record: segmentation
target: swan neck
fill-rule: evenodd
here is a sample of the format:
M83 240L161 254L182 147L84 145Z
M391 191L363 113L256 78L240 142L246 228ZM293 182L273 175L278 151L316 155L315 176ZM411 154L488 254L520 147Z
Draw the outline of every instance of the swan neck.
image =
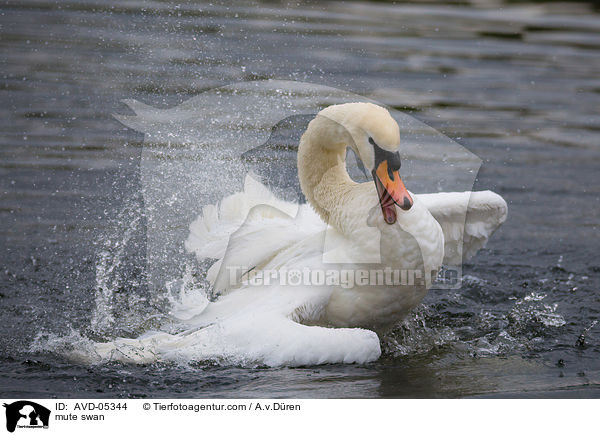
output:
M334 220L333 211L340 207L343 196L348 193L348 187L355 184L350 178L347 172L345 163L346 149L349 137L346 130L337 123L322 116L317 116L309 125L306 131L301 138L298 153L298 172L301 189L307 200L324 221L340 229Z

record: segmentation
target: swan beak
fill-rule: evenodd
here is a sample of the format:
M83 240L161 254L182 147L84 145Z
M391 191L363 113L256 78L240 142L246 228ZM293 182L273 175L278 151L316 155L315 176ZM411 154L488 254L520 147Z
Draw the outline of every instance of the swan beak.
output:
M373 176L379 197L379 201L381 206L385 221L390 225L396 223L396 212L394 204L398 205L403 210L409 210L413 204L413 200L406 188L399 174L398 170L393 171L389 169L387 159L380 163L375 171L373 171Z

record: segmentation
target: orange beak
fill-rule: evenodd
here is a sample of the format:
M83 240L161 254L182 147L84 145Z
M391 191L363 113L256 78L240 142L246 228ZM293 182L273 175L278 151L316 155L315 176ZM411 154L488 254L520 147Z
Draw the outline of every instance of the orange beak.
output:
M379 197L380 204L385 221L390 225L396 223L396 215L395 204L399 206L402 210L409 210L413 204L413 200L400 177L398 170L390 171L387 160L383 160L373 172L373 176Z

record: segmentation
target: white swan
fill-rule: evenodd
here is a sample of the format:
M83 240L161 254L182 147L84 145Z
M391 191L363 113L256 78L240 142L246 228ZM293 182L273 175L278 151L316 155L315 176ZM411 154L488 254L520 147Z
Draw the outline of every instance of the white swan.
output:
M365 362L377 359L381 352L377 332L383 332L400 320L422 300L442 264L459 264L478 250L506 217L507 204L500 196L490 191L415 195L406 189L400 177L400 129L387 110L371 103L349 103L331 106L321 111L310 123L300 142L298 153L298 172L302 190L309 204L299 205L278 200L262 184L247 176L244 191L223 199L219 205L206 206L202 214L192 225L186 247L200 259L217 259L206 275L219 297L187 322L187 331L173 335L155 331L137 339L119 339L115 342L95 345L99 357L139 362L151 361L160 358L224 359L240 363L257 363L271 365L298 365L340 362ZM375 183L356 183L348 175L345 165L346 147L351 147L372 174ZM407 283L388 282L390 271L400 271L394 278L411 276ZM340 277L352 275L354 282L340 282ZM247 280L251 275L263 281Z

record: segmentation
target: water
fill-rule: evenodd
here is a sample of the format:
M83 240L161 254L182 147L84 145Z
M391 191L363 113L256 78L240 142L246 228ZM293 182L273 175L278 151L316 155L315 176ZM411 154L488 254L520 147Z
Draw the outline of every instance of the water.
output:
M1 17L2 83L0 170L2 268L0 272L2 395L24 397L589 397L600 396L599 256L597 237L599 222L599 125L600 17L588 3L435 4L335 3L324 5L181 5L147 2L125 6L114 3L34 1L3 4ZM509 218L483 251L467 264L461 290L430 292L421 308L384 340L385 355L376 363L295 368L230 367L207 364L89 365L73 363L48 344L54 337L70 337L71 345L88 339L103 340L116 336L133 336L163 323L169 304L164 292L149 279L143 194L143 135L120 124L112 114L132 114L121 99L135 99L160 108L173 107L213 87L242 81L272 78L316 83L363 95L411 115L457 141L484 160L474 188L496 190L509 202ZM287 140L301 134L292 124ZM286 147L272 152L285 158Z

